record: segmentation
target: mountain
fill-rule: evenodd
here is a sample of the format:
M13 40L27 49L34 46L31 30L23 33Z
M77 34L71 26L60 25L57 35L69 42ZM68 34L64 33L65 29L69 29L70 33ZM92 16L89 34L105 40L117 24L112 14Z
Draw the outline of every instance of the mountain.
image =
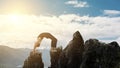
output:
M25 59L29 53L30 49L16 49L5 46L0 45L0 68L2 67L3 68L13 68L20 67L20 65L22 65Z
M27 59L29 55L32 50L30 49L24 48L14 49L16 48L11 48L7 46L0 45L0 68L21 68L23 66L25 59ZM50 61L49 50L47 49L39 49L39 52L42 52L42 57L45 67L48 67L50 65Z

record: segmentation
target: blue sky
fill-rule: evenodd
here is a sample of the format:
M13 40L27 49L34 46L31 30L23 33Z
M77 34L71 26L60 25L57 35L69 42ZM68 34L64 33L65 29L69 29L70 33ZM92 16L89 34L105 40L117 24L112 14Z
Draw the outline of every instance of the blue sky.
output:
M50 32L58 38L58 45L62 45L64 47L66 46L68 42L72 39L72 35L75 31L79 30L81 33L85 41L86 40L90 38L95 38L99 39L99 40L107 43L113 41L118 41L116 42L120 43L120 30L119 32L120 26L119 28L120 22L120 0L0 0L0 43L1 45L5 45L17 48L29 48L33 47L34 43L36 40L37 35L38 35L43 32ZM50 44L50 40L45 39L42 44L43 48L46 48L48 44L49 46Z
M0 7L1 9L0 10L2 10L1 13L7 13L9 12L5 10L10 10L12 11L13 9L19 7L15 5L20 5L20 6L24 4L27 4L23 7L23 6L19 8L23 8L25 9L22 11L27 11L24 13L29 14L37 14L35 15L44 14L49 14L60 15L64 13L69 14L75 14L86 15L95 16L102 15L103 10L120 10L119 6L118 8L120 2L119 0L115 1L116 0L48 0L50 1L46 0L0 0L1 1L0 3ZM76 1L80 3L81 2L86 2L88 6L89 7L73 7L75 6L71 4L67 4L65 3L69 1ZM7 5L9 8L3 7L7 4L9 5ZM10 7L12 9L9 9Z

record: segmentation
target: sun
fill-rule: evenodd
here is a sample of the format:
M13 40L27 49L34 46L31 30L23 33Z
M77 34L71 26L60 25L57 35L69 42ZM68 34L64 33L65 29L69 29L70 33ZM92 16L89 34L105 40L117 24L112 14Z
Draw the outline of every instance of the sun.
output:
M17 15L11 15L10 19L12 20L10 21L17 22L19 21L19 16Z
M8 14L8 18L9 22L15 25L20 25L22 23L23 17L21 14L11 13L13 14Z

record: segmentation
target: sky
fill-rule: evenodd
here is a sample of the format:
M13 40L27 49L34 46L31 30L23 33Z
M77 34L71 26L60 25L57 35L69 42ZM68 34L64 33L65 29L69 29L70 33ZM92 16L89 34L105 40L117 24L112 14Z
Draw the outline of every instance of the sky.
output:
M49 32L53 35L58 39L57 46L61 46L66 47L69 42L72 38L73 34L75 31L79 31L83 37L84 41L85 41L91 38L95 38L101 40L99 41L109 43L113 41L117 41L120 45L120 6L120 0L0 0L0 45L11 46L9 47L18 48L33 48L33 47L38 35L43 32ZM50 48L50 45L51 41L52 40L44 38L42 42L40 48L44 49L45 48Z

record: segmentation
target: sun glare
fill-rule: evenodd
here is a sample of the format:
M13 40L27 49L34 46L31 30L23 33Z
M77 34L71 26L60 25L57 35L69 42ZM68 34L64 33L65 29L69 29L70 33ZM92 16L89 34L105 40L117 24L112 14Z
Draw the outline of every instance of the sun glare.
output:
M9 13L8 18L10 22L11 23L15 25L20 25L22 22L22 18L23 20L22 15L18 14L10 14Z
M32 8L33 10L35 6L34 5L30 5L32 4L27 1L21 0L12 0L10 1L5 1L5 3L1 6L4 7L5 10L2 11L4 16L6 17L4 19L6 20L5 24L6 22L9 26L9 24L15 26L13 25L17 26L22 25L20 26L25 25L26 22L30 20L28 20L29 13L30 15L33 11Z
M11 20L14 22L18 22L19 20L19 16L15 15L11 15Z

